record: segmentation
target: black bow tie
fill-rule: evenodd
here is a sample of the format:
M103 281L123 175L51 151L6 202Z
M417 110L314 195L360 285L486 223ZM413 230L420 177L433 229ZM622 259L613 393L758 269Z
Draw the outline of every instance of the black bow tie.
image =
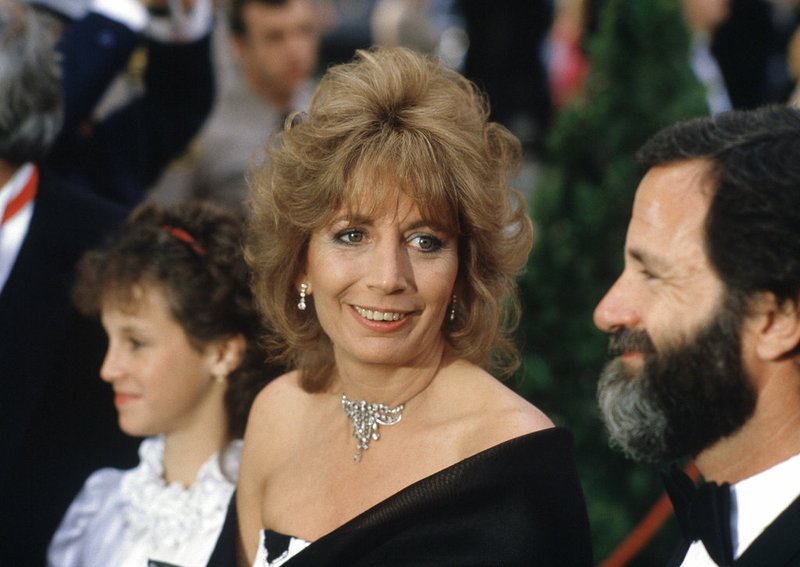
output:
M710 481L696 487L691 479L674 464L669 472L663 476L666 491L672 503L678 523L685 538L690 542L701 540L711 558L720 566L729 566L733 564L733 554L730 521L730 488L727 482L719 485Z

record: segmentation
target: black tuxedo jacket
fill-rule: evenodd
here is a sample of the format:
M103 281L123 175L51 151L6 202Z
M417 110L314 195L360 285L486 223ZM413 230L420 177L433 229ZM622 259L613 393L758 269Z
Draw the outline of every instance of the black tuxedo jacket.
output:
M77 190L57 181L43 170L30 226L8 280L0 293L0 463L0 487L3 500L0 513L0 565L43 565L45 548L61 516L89 473L105 465L130 466L136 463L136 440L124 436L119 430L109 388L97 375L106 345L103 330L97 322L80 316L71 305L69 295L76 261L87 248L97 245L105 234L123 220L124 212L86 191Z
M737 567L800 567L800 498L798 498L771 524L760 535L733 564ZM688 550L690 543L682 541L669 563L669 567L676 567L680 565Z

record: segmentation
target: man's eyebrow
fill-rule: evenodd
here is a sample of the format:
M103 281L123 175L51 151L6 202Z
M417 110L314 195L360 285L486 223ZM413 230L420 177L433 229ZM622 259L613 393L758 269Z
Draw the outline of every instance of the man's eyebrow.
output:
M626 254L639 263L653 269L664 270L668 268L668 263L662 258L651 253L635 248L629 248Z

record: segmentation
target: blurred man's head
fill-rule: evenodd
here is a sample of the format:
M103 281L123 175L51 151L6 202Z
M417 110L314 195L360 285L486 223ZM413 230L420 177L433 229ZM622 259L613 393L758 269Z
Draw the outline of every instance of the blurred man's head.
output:
M684 17L688 27L694 32L708 36L712 36L718 27L728 18L730 10L730 0L682 0L682 5Z
M38 161L46 154L61 129L62 118L60 68L48 29L39 20L29 7L13 0L0 0L0 102L0 160L16 165L29 161Z
M233 0L231 8L231 28L235 51L241 60L246 80L254 90L281 109L288 109L293 95L304 82L309 79L316 67L319 46L318 19L316 8L311 0Z
M611 335L611 351L616 357L603 371L597 397L613 443L638 460L656 462L686 455L695 456L745 425L755 410L766 378L777 366L798 373L800 302L800 111L778 106L749 112L736 112L680 123L657 134L642 149L639 157L647 172L637 190L625 245L625 269L595 310L595 324Z

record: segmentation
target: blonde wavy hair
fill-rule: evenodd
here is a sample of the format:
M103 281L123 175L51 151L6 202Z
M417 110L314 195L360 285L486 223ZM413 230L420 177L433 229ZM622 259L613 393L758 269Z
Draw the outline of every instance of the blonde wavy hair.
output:
M374 197L374 192L393 187L413 198L426 220L459 237L459 306L456 319L443 325L442 334L459 356L501 376L511 374L519 365L519 352L509 337L520 317L515 282L532 246L532 226L521 194L508 185L521 160L520 142L501 125L488 121L488 102L470 81L433 60L404 48L381 48L358 52L353 62L331 67L322 79L307 113L289 118L283 132L269 145L267 162L249 173L251 211L245 256L253 272L253 289L257 305L276 334L264 339L276 362L301 370L303 387L310 392L325 390L334 369L333 346L314 315L312 297L307 311L298 310L297 279L304 269L308 242L313 231L329 222L333 214L345 207L352 211L368 202L378 204L384 199Z

